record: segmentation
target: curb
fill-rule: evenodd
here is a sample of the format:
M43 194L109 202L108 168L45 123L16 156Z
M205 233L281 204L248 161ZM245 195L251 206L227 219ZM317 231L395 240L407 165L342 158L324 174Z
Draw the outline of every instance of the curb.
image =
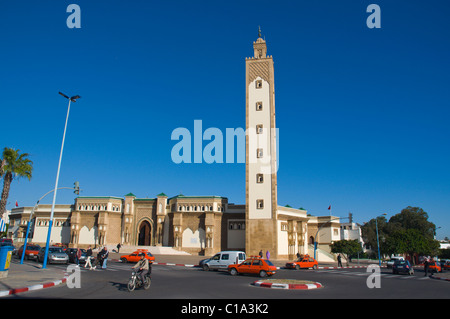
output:
M450 281L450 279L446 278L436 277L432 275L431 274L430 278L440 280L446 281Z
M5 296L12 295L16 295L16 294L25 292L30 291L38 290L46 288L53 287L66 282L68 278L64 277L63 279L47 283L34 285L28 287L13 289L8 290L0 291L0 297Z
M292 289L290 290L297 289L295 290L302 289L313 289L322 288L323 286L322 284L317 282L309 284L290 284L270 283L262 281L256 281L252 283L252 285L260 287L268 288L281 289Z

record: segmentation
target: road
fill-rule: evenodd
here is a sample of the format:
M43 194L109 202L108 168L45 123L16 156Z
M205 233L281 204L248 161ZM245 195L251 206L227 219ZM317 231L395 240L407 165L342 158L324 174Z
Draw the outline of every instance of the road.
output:
M107 270L90 271L80 266L81 288L69 288L65 285L22 294L10 298L91 299L179 299L228 300L251 299L255 300L268 299L417 299L450 299L450 283L425 277L421 270L417 270L413 276L403 275L393 275L390 270L382 269L380 275L380 288L368 288L367 279L371 274L365 268L351 269L342 269L296 270L280 269L273 278L307 280L321 283L325 287L311 290L290 290L256 287L250 284L261 278L247 275L231 276L225 272L205 271L192 267L157 265L153 266L152 283L150 290L137 290L131 293L127 291L126 285L131 273L131 264L123 264L119 262L109 262ZM59 270L66 269L66 265L47 265Z

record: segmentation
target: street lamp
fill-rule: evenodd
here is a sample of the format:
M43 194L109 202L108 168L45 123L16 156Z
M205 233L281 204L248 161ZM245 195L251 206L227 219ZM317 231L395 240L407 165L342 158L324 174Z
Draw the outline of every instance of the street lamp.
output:
M59 176L62 157L64 145L67 126L69 116L70 108L70 103L75 101L81 96L77 95L70 97L60 92L58 93L70 101L68 103L68 108L66 118L64 131L59 160L57 173L55 185L54 190L53 199L50 218L48 229L47 239L46 244L44 258L43 262L42 269L45 269L47 264L48 252L52 226L53 222L54 210L57 192L58 186Z
M383 214L375 218L376 226L377 243L378 249L378 255L379 265L381 268L381 264L380 249L379 241L378 228L377 221L378 217L384 216L388 214L384 213Z

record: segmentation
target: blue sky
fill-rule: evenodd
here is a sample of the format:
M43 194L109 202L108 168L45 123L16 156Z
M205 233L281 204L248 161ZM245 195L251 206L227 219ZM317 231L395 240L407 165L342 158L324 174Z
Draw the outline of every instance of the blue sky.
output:
M245 204L245 164L176 164L171 161L172 131L181 126L193 131L194 120L202 120L203 128L245 128L245 58L253 55L252 45L260 25L275 64L276 119L280 140L278 183L278 204L304 208L314 215L326 215L331 204L333 215L345 217L352 211L355 222L363 223L383 213L390 217L409 205L422 207L438 227L438 240L450 234L450 168L449 88L450 84L450 30L447 23L450 6L447 1L222 1L1 1L0 6L0 59L2 63L0 78L1 108L0 147L12 147L31 154L34 165L33 179L13 181L8 207L33 205L39 197L54 187L67 105L58 90L70 95L80 94L82 98L72 105L63 157L59 186L71 186L79 180L84 196L120 196L132 192L141 198L152 197L161 192L170 195L218 195L227 197L231 203ZM68 29L66 7L73 2L81 7L81 29ZM381 7L381 29L368 29L366 7L373 2ZM70 190L58 191L57 203L72 203L75 196ZM51 203L51 195L44 202Z

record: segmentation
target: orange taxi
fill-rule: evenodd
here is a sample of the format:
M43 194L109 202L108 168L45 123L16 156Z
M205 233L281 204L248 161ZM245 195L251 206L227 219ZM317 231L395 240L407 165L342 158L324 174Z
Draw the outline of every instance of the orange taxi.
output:
M431 262L430 260L429 266L429 270L432 272L442 272L442 270L441 265L437 262L433 260Z
M29 243L30 244L27 244L25 251L25 258L29 260L30 259L36 259L38 254L41 247L38 245L33 244ZM22 257L23 253L24 245L22 245L19 249L17 253L17 255L20 259Z
M120 259L123 263L127 263L127 262L132 263L136 263L142 258L138 255L142 253L146 254L145 255L145 258L151 263L153 263L155 261L155 257L149 252L145 249L138 249L138 250L128 255L124 255L120 257Z
M450 260L445 260L447 261L442 261L441 264L442 269L445 270L450 270Z
M313 258L308 255L302 255L294 261L292 262L286 263L285 268L292 269L306 269L310 268L317 269L318 267L318 262Z
M252 256L239 264L232 264L228 266L228 271L231 275L246 274L257 274L261 277L271 276L276 273L277 267L273 265L271 261L266 259L262 259L261 257L257 256Z

